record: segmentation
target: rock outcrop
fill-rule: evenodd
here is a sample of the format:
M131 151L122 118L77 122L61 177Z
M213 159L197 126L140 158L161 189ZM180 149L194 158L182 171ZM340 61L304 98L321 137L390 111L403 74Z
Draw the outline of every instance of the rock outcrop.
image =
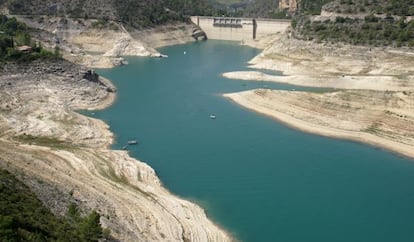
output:
M279 9L284 10L282 9L287 9L292 13L296 11L298 7L298 3L297 0L279 0Z

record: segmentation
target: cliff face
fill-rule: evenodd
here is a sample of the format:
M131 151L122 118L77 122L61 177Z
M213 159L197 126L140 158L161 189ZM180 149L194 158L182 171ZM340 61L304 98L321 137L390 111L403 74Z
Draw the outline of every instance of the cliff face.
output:
M101 108L110 104L114 100L113 88L109 82L101 78L97 81L96 76L79 66L63 61L50 63L35 62L31 64L18 66L7 64L0 71L0 166L24 177L24 181L54 213L65 213L61 209L67 207L68 200L73 201L86 210L96 209L101 215L101 223L110 229L112 236L121 241L230 241L228 235L208 220L204 212L199 206L176 197L163 188L160 181L151 167L130 157L126 151L115 151L108 149L113 137L106 124L99 120L83 116L73 111L74 109Z

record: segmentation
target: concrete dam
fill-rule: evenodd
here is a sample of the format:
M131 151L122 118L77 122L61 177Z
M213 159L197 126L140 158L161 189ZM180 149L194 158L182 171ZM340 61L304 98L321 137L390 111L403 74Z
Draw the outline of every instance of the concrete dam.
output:
M285 31L291 24L291 20L279 19L263 19L220 17L192 16L191 21L201 29L206 34L209 39L240 41L251 39L258 39L267 35ZM198 38L201 34L197 33L194 37Z

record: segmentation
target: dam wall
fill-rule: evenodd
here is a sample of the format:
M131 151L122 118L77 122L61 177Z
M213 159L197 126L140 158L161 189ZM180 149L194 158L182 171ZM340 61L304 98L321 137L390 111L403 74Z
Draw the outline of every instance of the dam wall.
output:
M200 29L204 31L209 39L239 41L251 39L258 39L262 37L270 34L274 34L280 32L284 32L291 24L291 20L269 19L236 18L222 17L191 16L191 19L193 23L197 25Z

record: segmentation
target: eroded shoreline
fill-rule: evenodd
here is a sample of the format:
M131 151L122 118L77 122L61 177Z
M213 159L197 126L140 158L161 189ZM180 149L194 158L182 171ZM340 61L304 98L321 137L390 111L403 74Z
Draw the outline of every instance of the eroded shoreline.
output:
M410 63L414 63L414 58L410 53L399 51L377 48L359 47L343 45L327 45L290 39L286 36L280 35L269 41L267 48L250 62L252 68L257 70L245 72L232 72L222 74L227 78L243 80L278 82L301 86L328 88L335 88L331 91L320 93L259 89L223 95L243 107L272 117L294 128L307 132L335 138L348 139L380 147L414 159L414 67ZM282 71L285 76L275 76L263 73L258 69L265 69Z
M9 66L0 75L1 112L0 119L0 166L18 175L55 214L64 214L69 202L74 202L86 210L96 209L100 213L102 226L110 228L112 236L119 241L232 241L228 234L208 219L202 208L195 204L177 197L165 189L152 168L146 164L130 157L126 151L109 150L113 137L108 125L102 121L78 114L73 110L104 108L110 105L115 99L115 94L108 81L96 82L84 78L85 71L79 71L82 67L63 61L50 63L36 62L26 66Z
M377 147L384 149L409 158L414 158L414 152L413 147L410 142L405 143L398 141L377 136L375 133L374 127L364 127L367 125L364 125L363 131L340 129L321 123L306 121L313 118L309 113L301 112L290 107L291 105L295 105L288 101L277 100L281 96L289 96L289 93L284 91L276 92L266 95L260 102L254 93L249 91L239 93L225 94L224 97L228 98L237 104L255 112L268 116L292 128L305 132L332 138L350 140L371 145ZM294 94L287 98L292 99L300 98L304 93ZM270 90L264 89L260 89L255 92L265 92ZM271 101L272 105L266 105ZM342 123L346 123L348 121L342 121ZM350 123L351 126L356 124ZM328 121L327 117L324 121Z

